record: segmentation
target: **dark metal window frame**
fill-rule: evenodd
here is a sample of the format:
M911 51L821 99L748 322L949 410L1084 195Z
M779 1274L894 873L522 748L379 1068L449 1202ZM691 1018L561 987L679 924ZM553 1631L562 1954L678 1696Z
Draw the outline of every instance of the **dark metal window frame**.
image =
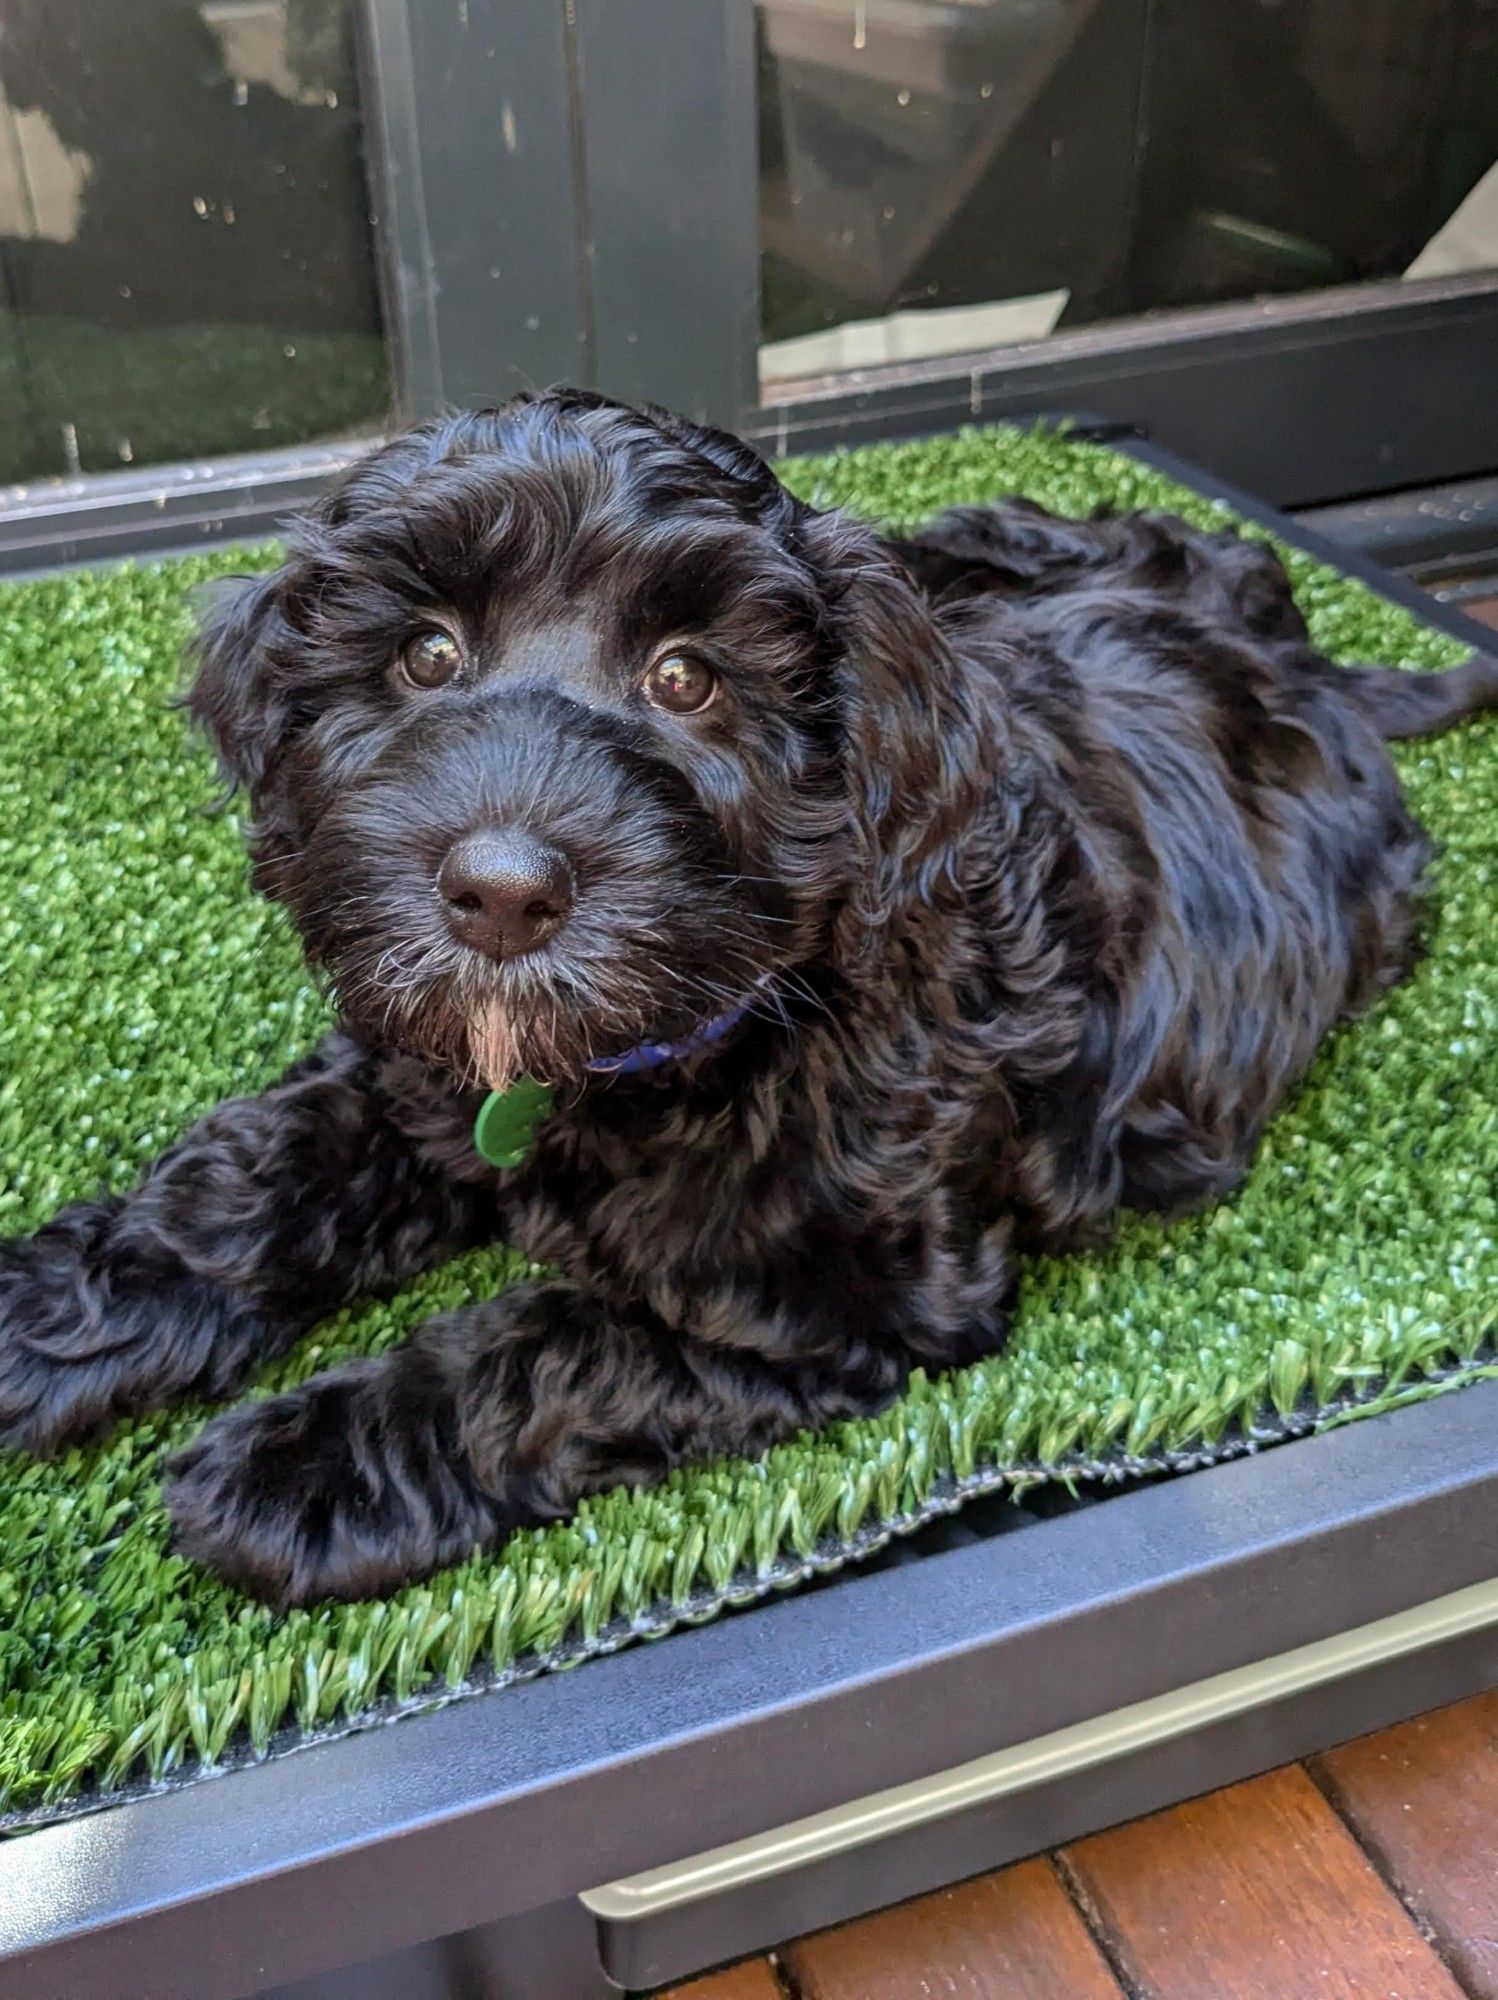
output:
M1109 324L1018 347L806 383L762 401L756 375L759 298L753 0L474 0L438 10L411 0L357 0L373 213L398 421L566 378L634 401L654 399L742 431L769 451L819 450L1061 408L1084 408L1150 436L1284 507L1343 501L1498 472L1498 404L1490 390L1498 339L1498 275L1361 286ZM13 488L0 497L0 573L14 575L61 563L158 553L269 533L366 447L334 444Z

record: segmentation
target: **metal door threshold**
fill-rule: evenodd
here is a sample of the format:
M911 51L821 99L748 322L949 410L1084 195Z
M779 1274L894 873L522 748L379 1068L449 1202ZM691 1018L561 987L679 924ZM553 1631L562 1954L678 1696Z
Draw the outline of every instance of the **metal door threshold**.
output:
M1498 1580L1473 1585L1362 1626L1104 1713L915 1782L876 1792L849 1804L581 1894L597 1922L600 1956L607 1975L622 1987L649 1987L696 1972L704 1963L770 1947L802 1928L819 1928L1010 1860L1097 1825L1096 1801L1104 1784L1142 1784L1140 1810L1183 1795L1159 1753L1184 1743L1200 1767L1199 1791L1263 1767L1260 1749L1272 1742L1285 1759L1391 1719L1386 1706L1400 1669L1462 1694L1498 1673L1498 1585ZM1216 1754L1203 1754L1211 1731Z

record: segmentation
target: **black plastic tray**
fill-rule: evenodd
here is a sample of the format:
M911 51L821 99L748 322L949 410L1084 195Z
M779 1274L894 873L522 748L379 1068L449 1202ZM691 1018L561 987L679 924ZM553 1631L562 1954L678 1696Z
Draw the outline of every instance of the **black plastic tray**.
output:
M1086 1773L1011 1791L1000 1803L778 1878L769 1889L700 1899L645 1923L593 1917L580 1893L1302 1648L1491 1581L1498 1565L1498 1383L1488 1383L1241 1460L1031 1519L1022 1531L950 1536L919 1560L888 1563L585 1667L41 1830L0 1846L0 1991L7 2000L223 2000L274 1991L283 2000L581 2000L666 1979L1051 1845L1498 1682L1498 1623L1463 1633L1159 1744L1142 1744ZM1472 645L1490 644L1483 628L1153 446L1099 426L1107 441L1233 507Z

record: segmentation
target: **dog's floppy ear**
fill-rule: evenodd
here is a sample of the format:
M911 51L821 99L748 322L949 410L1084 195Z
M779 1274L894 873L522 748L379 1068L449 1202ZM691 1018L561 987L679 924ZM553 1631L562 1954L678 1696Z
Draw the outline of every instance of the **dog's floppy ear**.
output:
M652 408L648 413L658 427L748 490L761 520L815 576L838 661L836 675L844 732L844 761L861 847L861 878L855 897L870 922L883 921L899 903L934 894L954 829L968 822L987 773L982 729L964 673L932 616L928 599L893 547L870 528L836 512L820 513L789 492L758 452L728 433Z
M961 890L953 872L954 843L996 781L1001 745L972 680L932 615L930 604L891 548L867 527L834 513L804 518L796 541L820 579L836 653L834 675L842 720L844 767L860 849L849 911L855 932L879 926L904 907L936 905Z
M196 669L184 702L190 714L214 745L223 775L230 785L246 789L253 799L262 792L270 775L287 716L274 688L271 649L283 626L281 603L283 572L277 570L265 575L228 577L205 587L197 599L198 629L190 651Z
M270 897L280 894L281 869L295 849L294 813L289 796L277 780L281 753L291 734L291 701L286 682L278 676L279 652L289 633L286 614L287 570L283 568L262 576L228 578L213 586L198 600L199 626L192 650L197 669L185 699L186 708L214 745L226 784L248 792L254 819L246 831L253 885Z

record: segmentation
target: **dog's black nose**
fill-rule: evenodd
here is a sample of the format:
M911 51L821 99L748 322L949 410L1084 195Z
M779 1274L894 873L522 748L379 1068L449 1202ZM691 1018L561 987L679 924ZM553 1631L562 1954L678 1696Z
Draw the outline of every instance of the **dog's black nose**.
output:
M449 923L460 941L497 959L518 956L538 946L560 926L571 910L574 892L573 872L565 855L518 830L496 830L470 834L453 845L438 871L438 888L445 901Z

